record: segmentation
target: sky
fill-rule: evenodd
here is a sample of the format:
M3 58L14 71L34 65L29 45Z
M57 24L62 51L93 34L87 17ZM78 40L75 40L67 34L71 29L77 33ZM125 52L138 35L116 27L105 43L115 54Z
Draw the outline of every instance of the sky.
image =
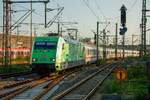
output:
M96 31L96 23L97 21L102 22L100 25L100 30L101 32L105 26L106 28L106 23L110 22L106 30L109 31L108 35L114 35L115 33L115 23L118 23L119 25L118 27L120 28L120 9L123 4L126 6L127 10L127 22L126 27L127 25L128 31L126 32L126 36L131 36L132 34L139 35L140 35L140 30L139 26L141 22L141 17L142 13L141 12L142 4L142 0L50 0L50 1L47 7L49 8L53 8L64 7L64 9L59 17L60 22L78 22L78 24L77 25L73 24L69 25L62 25L64 31L67 28L78 28L78 33L80 37L93 37L93 31L97 32ZM33 22L38 23L44 23L44 4L33 4L33 9L35 9L35 11L33 14ZM42 34L53 31L53 32L57 32L57 24L53 24L50 28L45 29L42 25L35 26L37 33L38 34ZM30 4L13 4L12 7L15 10L21 10L30 9ZM21 34L30 34L29 25L21 25L23 26L19 29ZM26 12L19 12L17 13L13 13L13 23ZM48 21L52 19L57 13L58 12L56 9L55 11L50 12L49 11L47 15L48 15L47 19ZM0 1L0 26L2 26L2 1ZM28 17L24 22L25 23L31 22ZM150 8L148 5L150 5L150 1L147 1L147 8ZM148 19L147 23L147 27L149 30L149 21ZM148 36L149 38L149 32L147 32ZM15 0L13 1L17 1L19 0ZM1 28L0 31L2 30Z

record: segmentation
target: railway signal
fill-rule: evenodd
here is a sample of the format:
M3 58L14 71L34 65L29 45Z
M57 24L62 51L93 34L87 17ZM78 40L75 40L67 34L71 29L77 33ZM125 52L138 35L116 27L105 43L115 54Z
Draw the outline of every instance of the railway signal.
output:
M121 12L121 24L122 28L120 28L120 35L124 35L127 30L126 23L126 10L127 10L125 6L123 4L120 10Z
M127 78L127 70L126 70L123 68L118 68L115 73L115 76L117 80L122 81L126 80Z
M120 30L119 34L122 35L122 41L123 39L122 43L123 55L122 59L123 58L124 60L124 46L125 42L124 44L125 39L124 41L125 37L125 32L127 31L126 22L126 13L127 9L124 4L123 6L122 4L121 10L120 8L121 14L121 25L122 29L121 27Z
M121 10L121 23L124 28L126 25L126 10L127 10L125 6L123 4L120 10Z
M120 35L125 35L125 33L127 30L127 28L125 27L121 28L120 29Z

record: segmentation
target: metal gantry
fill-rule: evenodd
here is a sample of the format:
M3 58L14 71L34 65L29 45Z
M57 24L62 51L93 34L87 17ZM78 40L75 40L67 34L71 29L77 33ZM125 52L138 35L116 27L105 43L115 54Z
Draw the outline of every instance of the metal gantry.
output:
M10 0L7 0L3 1L3 35L2 48L3 56L2 61L2 65L6 67L11 64L11 4L9 4Z
M13 28L17 28L13 25L11 25L11 12L12 12L11 8L11 4L16 3L30 3L31 5L31 11L29 11L31 16L31 21L30 19L31 26L30 24L31 36L31 43L32 41L32 3L44 3L46 4L50 1L48 0L43 0L45 1L41 0L29 0L21 1L7 0L3 0L3 34L2 39L3 37L2 44L2 48L3 54L2 61L2 65L6 67L10 65L11 65L11 30L12 32ZM18 26L17 24L16 26ZM31 44L32 46L32 43Z
M143 0L142 5L142 22L140 26L141 28L141 43L140 56L142 56L146 54L146 0Z
M117 55L118 43L118 23L116 23L116 28L115 41L115 58L117 61Z
M96 39L95 37L96 41L96 43L97 51L96 49L97 53L97 62L98 64L99 55L99 51L98 53L99 49L99 39L103 40L102 41L103 51L103 59L106 59L106 51L107 53L106 49L106 45L107 41L106 36L106 29L110 23L111 22L101 22L97 21L97 28ZM99 33L99 24L106 24L106 25L101 33L100 31ZM95 32L94 31L94 33L95 33Z
M97 52L96 56L97 55L96 57L97 59L97 63L98 65L99 53L99 22L97 22L97 28L96 41Z
M140 52L140 56L146 55L147 54L147 50L146 45L147 47L146 40L146 36L147 34L146 35L147 29L146 28L147 24L146 26L147 21L147 17L150 17L146 15L146 12L150 11L150 10L147 10L146 5L146 0L143 0L142 3L142 23L140 24L141 32L141 43Z

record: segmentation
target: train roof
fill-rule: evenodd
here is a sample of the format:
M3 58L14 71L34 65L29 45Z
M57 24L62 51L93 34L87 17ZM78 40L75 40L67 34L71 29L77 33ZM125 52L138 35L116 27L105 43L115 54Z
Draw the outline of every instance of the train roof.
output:
M44 37L37 37L33 40L36 41L58 41L58 38L60 37L54 36L48 36Z
M82 43L76 40L74 40L72 39L59 36L46 36L44 37L37 37L36 36L35 41L46 41L44 40L53 41L58 41L59 38L65 39L63 40L67 42L67 43L76 44L82 44Z
M80 44L80 42L79 41L68 38L64 38L65 41L72 44Z

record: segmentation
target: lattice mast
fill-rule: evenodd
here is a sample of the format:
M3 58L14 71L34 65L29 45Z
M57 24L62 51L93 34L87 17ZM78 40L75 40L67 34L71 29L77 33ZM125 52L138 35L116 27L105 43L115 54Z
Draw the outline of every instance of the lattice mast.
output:
M146 54L146 0L143 0L142 3L142 18L141 31L141 43L140 56L142 56Z
M10 64L11 66L11 4L10 2L9 4L10 0L4 0L3 3L3 39L2 44L3 58L2 62L3 66L8 67Z

